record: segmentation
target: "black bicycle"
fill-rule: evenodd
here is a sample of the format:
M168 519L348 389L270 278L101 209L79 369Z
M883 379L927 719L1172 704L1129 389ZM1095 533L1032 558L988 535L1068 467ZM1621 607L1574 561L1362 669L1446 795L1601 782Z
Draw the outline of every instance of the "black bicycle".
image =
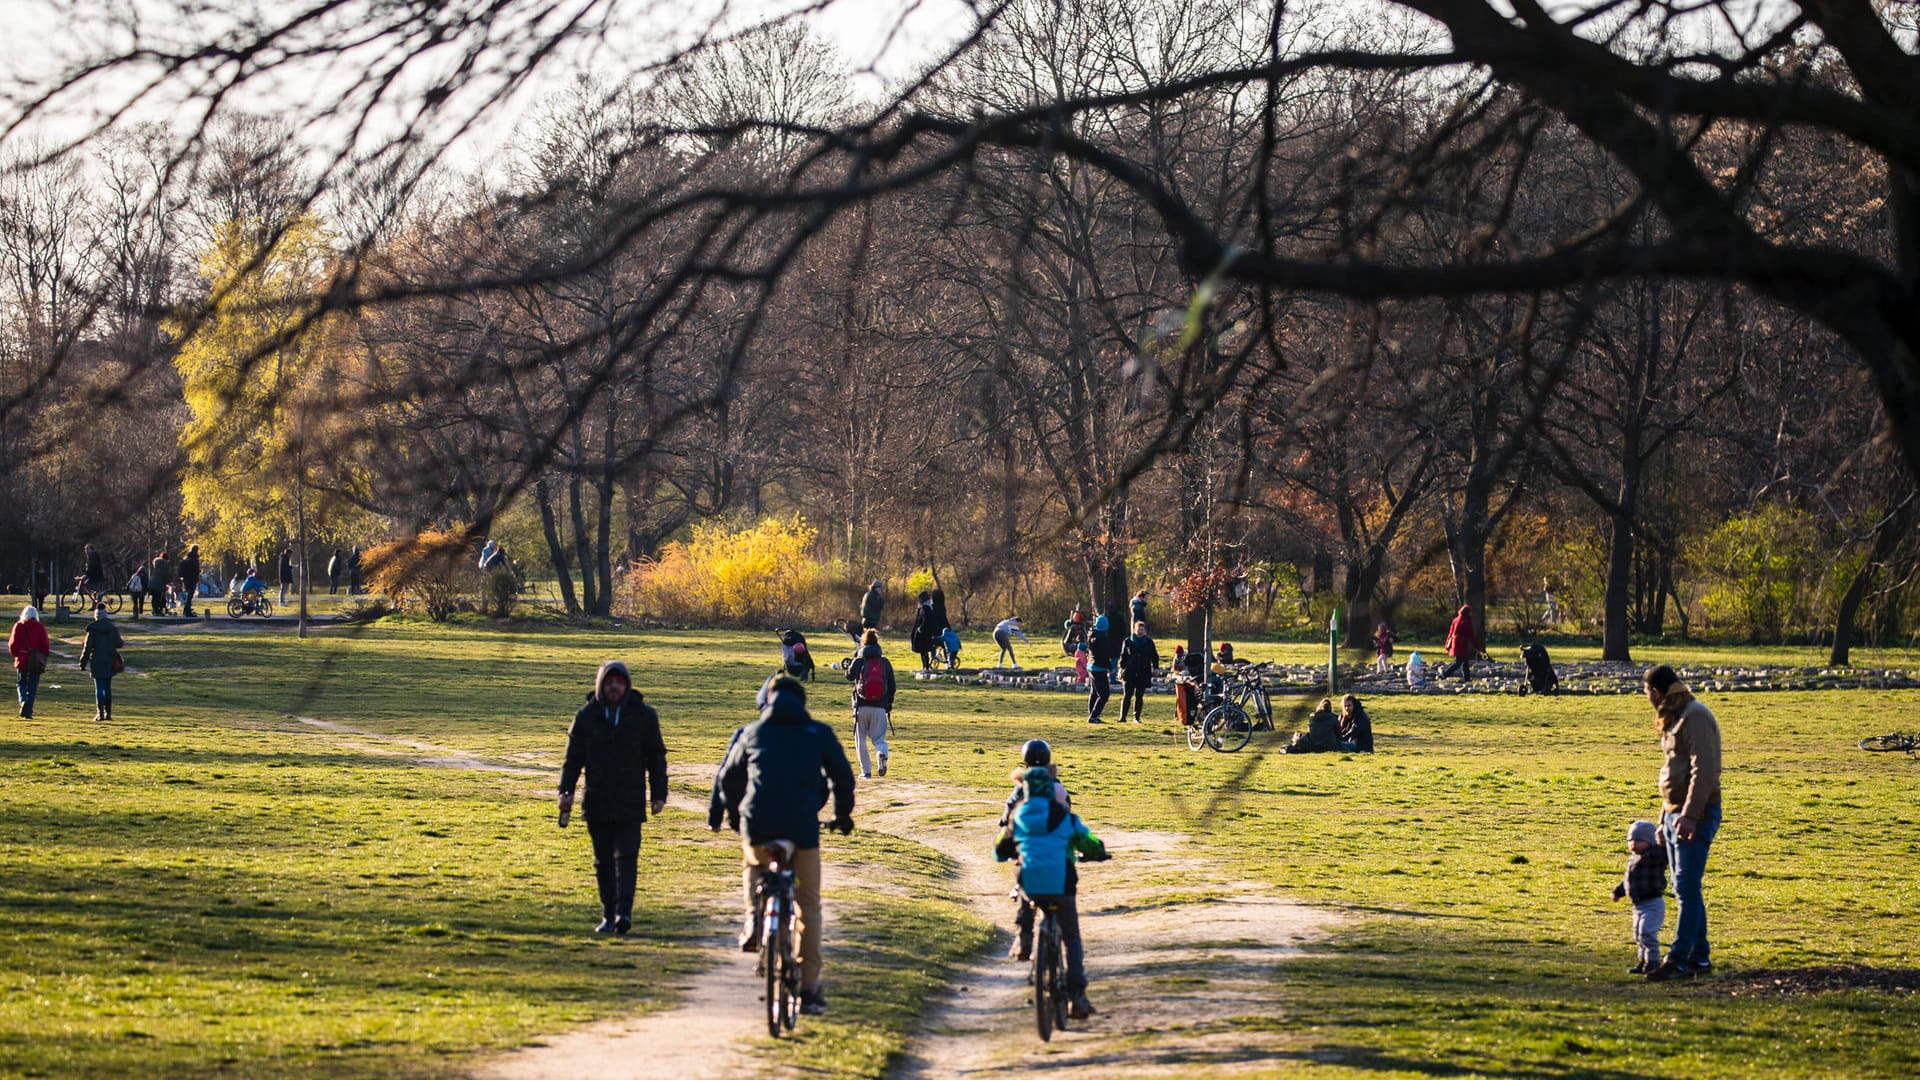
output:
M1272 662L1264 662L1244 667L1229 676L1220 702L1206 712L1201 728L1201 740L1216 752L1231 753L1243 749L1255 730L1272 731L1273 727L1271 703L1265 687L1265 676ZM1247 709L1249 705L1254 709L1250 715Z
M1905 752L1912 755L1920 744L1920 736L1897 733L1871 737L1861 740L1858 745L1861 750L1874 752Z
M796 846L789 840L772 843L773 857L760 876L755 890L757 919L761 929L760 971L765 979L766 1018L770 1037L777 1038L794 1028L799 1011L800 973L793 933L795 923L794 878L791 862Z
M1066 1030L1070 998L1066 983L1063 942L1057 916L1060 900L1052 898L1037 901L1029 897L1028 901L1040 914L1032 957L1031 979L1037 1032L1042 1041L1050 1041L1053 1030Z

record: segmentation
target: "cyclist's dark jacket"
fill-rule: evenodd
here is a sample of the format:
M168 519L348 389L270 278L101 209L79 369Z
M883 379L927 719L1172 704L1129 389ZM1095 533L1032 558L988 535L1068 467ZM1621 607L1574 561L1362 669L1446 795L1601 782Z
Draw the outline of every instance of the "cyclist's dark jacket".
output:
M1122 642L1119 663L1124 683L1144 685L1151 682L1153 670L1160 663L1155 642L1148 636L1129 636Z
M599 688L612 670L625 674L625 667L613 662L604 666L596 682L596 690L577 713L570 729L559 790L564 793L573 791L584 770L586 785L581 814L590 822L644 821L647 817L649 787L655 801L667 798L667 752L662 740L657 714L630 685L618 708L607 704L599 697Z
M803 849L819 847L819 812L823 806L821 779L823 773L831 784L835 819L850 819L854 806L854 779L848 759L832 728L811 718L800 698L789 692L776 692L759 720L742 729L723 763L718 781L726 811L739 813L747 842L758 845L785 838Z

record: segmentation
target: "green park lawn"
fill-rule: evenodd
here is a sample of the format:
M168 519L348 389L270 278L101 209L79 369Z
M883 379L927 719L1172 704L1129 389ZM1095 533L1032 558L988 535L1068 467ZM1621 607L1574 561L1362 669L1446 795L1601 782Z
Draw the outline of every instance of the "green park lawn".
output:
M673 976L699 967L711 930L699 902L737 884L736 847L705 829L701 769L678 776L674 809L648 829L634 937L614 943L586 933L597 917L584 833L552 827L551 775L418 767L389 752L415 750L303 725L303 715L502 764L556 770L565 727L601 658L627 658L680 764L714 761L778 653L772 634L451 627L392 621L313 636L235 629L154 634L133 626L113 724L91 724L90 685L70 664L52 672L35 721L6 718L0 754L0 1075L446 1075L544 1032L672 1004ZM1707 879L1719 976L1667 987L1629 979L1628 911L1607 897L1622 864L1626 822L1654 814L1658 749L1639 698L1381 697L1373 703L1379 754L1283 757L1265 735L1239 756L1189 752L1172 730L1169 698L1152 700L1158 724L1089 728L1077 696L905 683L893 762L900 777L998 793L1025 737L1048 737L1090 825L1188 833L1194 854L1334 914L1334 933L1279 971L1266 1012L1195 1019L1223 1028L1284 1031L1295 1050L1273 1066L1343 1075L1633 1076L1914 1075L1920 1056L1902 1036L1920 1017L1912 994L1848 989L1790 994L1801 972L1860 964L1909 983L1920 963L1903 928L1920 883L1919 760L1856 751L1861 735L1920 724L1920 692L1710 694L1727 742L1727 819ZM898 883L858 920L833 923L828 952L834 1013L775 1051L829 1075L880 1075L952 968L988 946L987 928L954 901L950 862L913 840L865 831L827 842L830 905L835 863ZM1740 650L1720 663L1818 664L1816 650ZM840 721L842 690L821 688L822 715ZM1702 660L1712 651L1675 648L1646 660ZM1255 659L1308 647L1243 645ZM1090 874L1084 906L1099 907L1098 877ZM969 660L992 649L970 635Z

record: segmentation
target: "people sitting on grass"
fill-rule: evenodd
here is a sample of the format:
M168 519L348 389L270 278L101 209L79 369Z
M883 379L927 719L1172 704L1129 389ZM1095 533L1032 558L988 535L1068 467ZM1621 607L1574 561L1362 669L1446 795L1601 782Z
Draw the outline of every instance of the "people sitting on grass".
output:
M1368 753L1374 752L1373 732L1370 718L1363 705L1355 695L1349 694L1343 697L1339 728L1339 736L1342 750L1349 752Z
M1338 752L1341 748L1340 727L1331 699L1324 699L1310 718L1307 731L1296 734L1291 742L1283 749L1283 753L1294 754L1324 752Z

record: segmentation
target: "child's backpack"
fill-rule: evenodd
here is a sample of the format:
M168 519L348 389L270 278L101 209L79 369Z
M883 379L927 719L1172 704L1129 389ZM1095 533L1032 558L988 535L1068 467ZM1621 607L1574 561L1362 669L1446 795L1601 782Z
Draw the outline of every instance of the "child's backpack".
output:
M874 704L883 703L886 699L886 681L884 668L878 657L865 657L860 684L860 696L863 701Z

